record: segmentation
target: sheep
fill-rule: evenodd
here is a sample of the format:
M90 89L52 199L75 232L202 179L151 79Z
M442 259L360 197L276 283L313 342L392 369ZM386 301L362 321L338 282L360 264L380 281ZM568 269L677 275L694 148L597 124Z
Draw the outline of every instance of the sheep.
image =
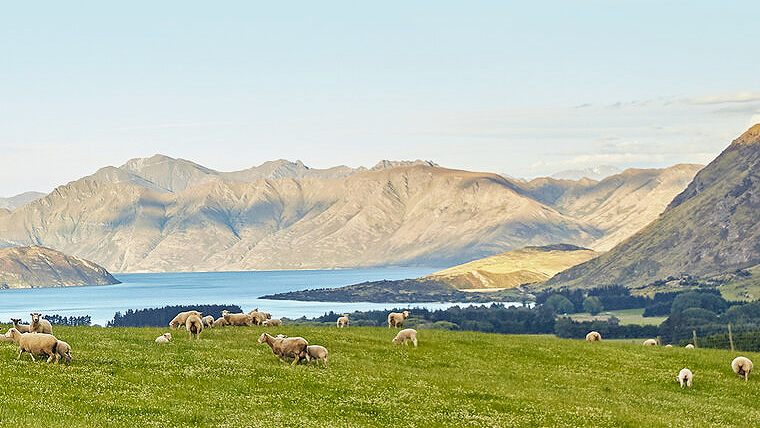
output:
M259 343L267 343L270 347L275 355L283 362L285 357L294 358L294 360L291 365L295 365L300 359L305 358L307 362L310 362L310 357L307 351L308 343L306 340L300 337L294 337L290 338L286 337L273 337L266 333L263 333L258 340Z
M688 387L692 387L692 381L693 375L691 371L687 368L683 368L679 373L677 377L677 380L680 384L681 388L683 388L685 382Z
M29 327L29 325L26 325L20 324L21 319L17 318L11 318L14 327L12 328L16 328L19 332L23 333L27 333L30 332Z
M685 347L685 349L693 349L695 348L693 344L687 344Z
M392 339L392 343L403 343L408 346L408 341L411 340L416 348L418 344L417 339L417 331L413 329L409 328L410 329L405 329L398 332L398 333L394 339Z
M214 321L215 321L213 316L209 315L202 317L202 322L204 327L212 328L213 326Z
M595 331L590 331L586 336L586 341L592 341L590 342L596 341L600 341L602 340L601 337L600 333L599 333Z
M8 332L5 333L7 334L0 335L0 342L14 343L13 342L13 340L8 336Z
M343 315L343 316L338 318L337 323L337 327L339 328L348 327L349 325L349 314L347 313Z
M39 333L52 334L52 326L50 322L41 318L41 313L31 313L32 321L29 326L30 333Z
M212 323L212 328L213 328L230 325L229 324L223 317L221 317L214 321L213 325Z
M263 326L282 326L282 321L279 319L267 319L269 320L264 320L262 323Z
M668 344L664 346L667 348L672 348L672 344Z
M226 310L222 313L224 320L230 324L228 325L237 326L253 326L253 321L251 316L247 314L239 313L233 314Z
M196 340L199 339L199 336L203 329L203 323L201 317L194 315L190 315L186 321L186 328L188 332L191 339L195 337Z
M657 341L654 339L648 339L643 342L644 347L645 346L657 346Z
M328 351L325 347L318 345L309 345L307 348L307 353L315 362L318 366L320 360L323 361L325 366L329 365L328 364L327 355L328 357Z
M271 318L271 316L269 313L259 312L257 308L252 311L250 311L247 315L251 317L252 320L255 325L261 325L265 322L264 321Z
M63 341L58 340L56 351L57 356L56 357L56 364L62 357L66 364L69 364L73 358L70 353L71 349L70 345Z
M155 343L169 343L172 338L172 337L171 333L168 333L168 332L160 336L155 339Z
M401 313L397 313L391 312L388 316L388 328L395 327L401 328L404 322L408 317L411 313L408 311L404 311Z
M174 317L169 324L169 328L173 329L177 328L182 325L186 325L187 318L191 315L195 315L202 318L202 313L194 310L189 311L181 312Z
M739 356L734 359L731 364L733 371L740 376L744 376L745 381L747 381L749 373L753 370L753 365L752 361L745 357Z
M8 332L9 337L19 345L19 353L16 359L20 359L24 352L29 352L33 362L35 361L34 354L44 354L49 356L46 362L50 363L54 357L58 363L60 356L56 352L59 341L53 335L44 333L21 333L13 327Z

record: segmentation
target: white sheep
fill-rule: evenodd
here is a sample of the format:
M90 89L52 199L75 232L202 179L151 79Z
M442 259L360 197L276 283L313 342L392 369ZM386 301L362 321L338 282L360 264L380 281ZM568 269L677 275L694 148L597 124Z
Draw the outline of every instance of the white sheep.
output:
M671 348L673 347L672 344L668 344L664 346L667 348Z
M41 313L31 313L32 321L29 326L30 333L39 333L52 334L52 326L50 322L41 318Z
M308 345L307 348L307 354L315 361L318 366L319 364L319 360L323 361L324 365L327 366L328 364L327 356L328 358L328 351L325 347L318 345Z
M205 327L212 328L213 326L214 321L215 321L213 316L209 315L202 317L202 322L204 326Z
M648 339L643 342L644 347L645 346L657 346L657 341L654 339Z
M339 328L348 327L349 325L349 314L347 313L337 319L337 327Z
M155 339L155 343L169 343L172 338L172 337L171 333L166 333L160 336Z
M693 374L692 373L688 368L683 368L679 373L677 377L677 380L682 388L684 387L684 383L689 387L693 386L692 385Z
M753 362L746 357L740 356L734 359L731 364L733 371L740 376L744 376L745 381L747 381L749 375L753 368Z
M261 325L266 326L282 326L282 321L279 319L274 318L272 319L265 319L262 323Z
M394 343L403 343L408 346L408 341L411 340L416 348L418 344L417 337L417 330L409 328L399 331L395 338L391 340Z
M16 328L19 332L23 333L27 333L30 332L29 327L29 325L20 324L21 319L17 318L11 318L11 320L13 324L13 328Z
M54 357L58 363L60 356L56 352L59 341L53 335L42 333L21 333L13 327L7 332L10 338L19 345L19 353L17 359L20 359L22 354L27 351L30 355L33 361L36 361L34 355L44 354L49 356L47 362L50 363Z
M186 328L188 332L191 340L194 336L196 340L199 339L199 336L203 329L203 323L201 317L193 314L188 317L186 321Z
M405 320L409 317L410 313L409 311L404 311L401 313L397 313L393 312L389 313L387 321L388 321L388 328L394 327L398 327L398 328L402 327Z
M600 341L602 340L601 337L600 333L599 333L595 331L590 331L586 336L586 341Z
M202 318L202 313L194 310L190 311L180 312L170 321L169 326L172 329L178 328L179 326L186 325L187 318L191 315L195 315Z
M56 364L63 357L65 364L69 364L73 358L70 352L71 348L69 344L63 341L58 340L57 346L55 351L57 355L56 358Z
M248 314L238 313L233 314L226 310L222 312L223 317L228 324L234 326L250 326L254 325L254 321L252 316Z
M693 349L695 348L693 344L687 344L685 347L685 349Z

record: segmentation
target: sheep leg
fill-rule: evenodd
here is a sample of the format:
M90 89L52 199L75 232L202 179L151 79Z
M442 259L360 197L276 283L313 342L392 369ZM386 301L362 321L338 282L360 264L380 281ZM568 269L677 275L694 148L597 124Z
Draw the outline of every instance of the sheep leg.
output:
M293 366L297 364L300 359L300 356L298 355L296 355L294 359L294 360L291 365Z
M323 361L325 366L329 365L328 364L328 362L327 357L324 357Z
M31 358L33 362L36 362L36 358L35 360L33 352L29 352Z
M59 364L60 358L61 358L60 354L56 354L55 357L56 355L56 359L55 364Z
M51 363L54 357L54 355L52 354L50 354L46 362L49 363Z
M748 379L748 371L745 371L744 375L745 381L745 383Z
M416 338L414 338L413 341L414 347L417 347L418 343Z
M20 348L19 353L17 357L17 359L20 359L22 354L24 353L22 352L24 352L22 348L21 350Z

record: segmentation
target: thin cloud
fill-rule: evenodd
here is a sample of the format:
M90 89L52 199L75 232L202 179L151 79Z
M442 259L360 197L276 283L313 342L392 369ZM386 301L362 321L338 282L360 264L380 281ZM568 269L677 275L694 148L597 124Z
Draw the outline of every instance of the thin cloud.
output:
M682 99L685 103L696 105L716 104L733 103L740 103L760 101L760 92L754 91L742 91L740 92L708 95Z
M127 131L136 130L159 129L179 128L183 128L204 126L208 126L227 125L232 123L230 122L191 122L189 123L180 123L166 124L148 125L132 126L113 128L112 131Z

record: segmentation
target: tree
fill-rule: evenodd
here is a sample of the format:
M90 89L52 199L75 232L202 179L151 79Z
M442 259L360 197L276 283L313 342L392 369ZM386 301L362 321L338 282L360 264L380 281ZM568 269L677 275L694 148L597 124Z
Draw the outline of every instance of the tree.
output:
M552 309L555 313L559 314L572 313L575 307L571 301L567 298L559 294L554 294L549 297L544 304Z
M590 296L584 299L582 306L584 311L588 312L592 315L596 315L600 313L603 309L601 301L598 297L594 296Z

